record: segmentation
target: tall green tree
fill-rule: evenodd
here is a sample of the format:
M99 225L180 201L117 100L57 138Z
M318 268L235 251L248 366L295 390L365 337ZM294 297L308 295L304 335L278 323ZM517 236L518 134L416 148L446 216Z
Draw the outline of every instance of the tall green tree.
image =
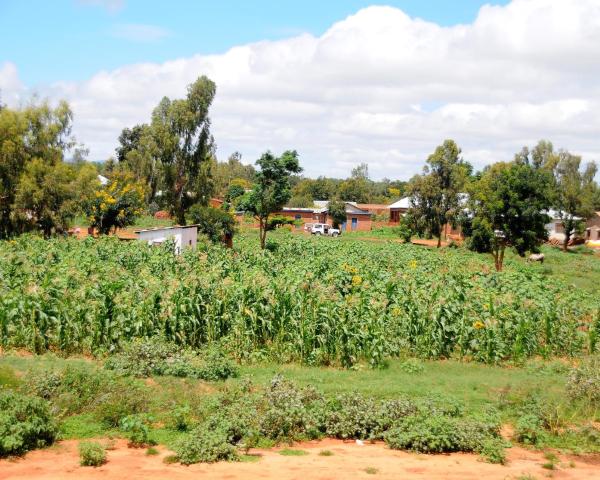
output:
M546 212L551 203L550 194L551 177L548 171L535 166L526 161L514 161L507 163L497 163L485 169L477 182L473 182L469 187L470 199L470 209L473 215L473 234L477 236L480 245L488 245L493 256L496 270L502 271L506 246L511 247L522 257L528 251L537 251L542 242L548 238L545 226L550 220Z
M270 152L265 152L255 164L261 169L256 173L256 180L251 191L244 195L238 207L243 210L254 215L259 223L260 247L265 249L269 218L273 213L281 210L291 197L290 176L301 172L297 151L285 151L281 156L277 157Z
M437 246L441 247L441 239L444 225L456 222L461 209L461 194L464 190L472 169L471 165L464 161L460 156L461 150L453 140L446 140L427 158L427 164L424 168L422 178L415 177L408 189L413 209L413 214L417 217L421 216L432 234L437 236L438 240Z
M214 141L210 131L209 109L216 92L216 84L203 75L189 86L186 98L174 100L164 97L154 111L152 117L152 133L157 145L159 158L161 163L161 179L160 184L164 199L178 223L185 225L185 213L192 204L207 205L213 188L211 180L211 163L214 156Z
M16 109L4 108L0 110L0 238L5 238L18 232L17 217L15 210L15 201L19 182L28 165L35 160L51 167L63 161L64 153L75 145L74 140L71 135L72 112L66 102L61 102L53 109L47 101L39 104L33 103L22 109Z
M53 234L66 232L74 216L82 210L82 204L89 196L94 185L99 184L95 168L89 164L77 169L63 162L51 164L36 158L27 164L18 184L15 197L13 219L17 225L17 231L40 230L47 238Z
M595 162L589 162L582 170L581 157L573 155L566 151L559 151L558 160L552 170L554 177L554 192L552 204L564 228L563 250L567 250L569 241L574 234L583 229L586 220L593 215L595 208L595 200L597 186L594 180L597 170Z

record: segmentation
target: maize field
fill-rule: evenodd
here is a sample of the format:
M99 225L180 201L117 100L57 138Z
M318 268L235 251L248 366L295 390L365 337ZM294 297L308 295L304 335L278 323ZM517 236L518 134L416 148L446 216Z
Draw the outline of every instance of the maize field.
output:
M411 245L307 238L288 234L277 239L277 249L260 251L256 237L237 237L235 250L200 243L198 249L175 257L167 247L150 247L139 242L122 242L113 238L44 240L30 235L0 243L0 347L23 348L33 352L108 354L130 339L160 337L197 349L215 341L241 362L270 361L351 367L360 361L381 367L389 357L408 355L434 359L455 358L491 363L537 356L577 356L598 350L600 297L580 291L535 272L530 266L509 261L503 273L491 272L489 258L458 249L433 250Z

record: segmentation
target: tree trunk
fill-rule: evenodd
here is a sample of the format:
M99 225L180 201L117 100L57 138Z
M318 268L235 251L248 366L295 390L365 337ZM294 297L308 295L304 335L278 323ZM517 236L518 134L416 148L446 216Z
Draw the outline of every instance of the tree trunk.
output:
M563 251L566 252L568 251L568 245L570 238L570 233L569 235L565 229L565 234L563 242Z
M439 234L438 237L437 244L437 248L440 248L441 246L441 234Z
M260 245L261 249L264 249L266 244L266 229L267 219L265 218L260 218L259 221L259 231Z

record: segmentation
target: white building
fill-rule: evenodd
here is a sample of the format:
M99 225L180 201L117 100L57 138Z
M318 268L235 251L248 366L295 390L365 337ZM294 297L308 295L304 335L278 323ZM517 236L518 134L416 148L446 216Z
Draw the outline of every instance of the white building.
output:
M174 241L175 245L175 253L180 254L184 248L188 248L195 249L197 244L197 225L190 225L186 226L181 226L163 227L141 230L134 232L138 235L138 240L147 242L150 245L160 245L170 239Z

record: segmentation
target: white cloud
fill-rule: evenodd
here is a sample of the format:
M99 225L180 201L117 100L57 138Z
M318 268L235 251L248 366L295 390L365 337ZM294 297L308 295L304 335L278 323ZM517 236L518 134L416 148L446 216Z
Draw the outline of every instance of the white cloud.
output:
M110 34L115 37L125 39L133 42L144 43L155 42L170 35L170 32L166 29L159 26L142 24L118 24L113 27Z
M75 132L90 148L92 158L101 159L111 155L121 128L149 120L150 113L162 96L182 97L187 84L204 73L217 82L217 96L211 112L214 133L222 160L235 149L242 152L246 161L254 161L263 150L298 149L307 174L346 176L353 165L368 161L373 177L407 178L421 169L426 156L446 138L454 138L462 147L465 158L479 167L496 160L508 160L524 145L531 145L541 138L549 138L557 145L586 155L586 160L600 159L600 3L596 0L515 0L507 6L483 6L473 24L445 27L412 18L392 7L369 7L335 24L320 37L304 34L278 41L267 41L235 47L223 54L183 58L159 64L138 64L98 73L85 82L63 82L41 90L44 95L70 100L75 113ZM21 99L23 90L13 66L7 69L8 87L2 87L4 100L9 102L14 90Z

